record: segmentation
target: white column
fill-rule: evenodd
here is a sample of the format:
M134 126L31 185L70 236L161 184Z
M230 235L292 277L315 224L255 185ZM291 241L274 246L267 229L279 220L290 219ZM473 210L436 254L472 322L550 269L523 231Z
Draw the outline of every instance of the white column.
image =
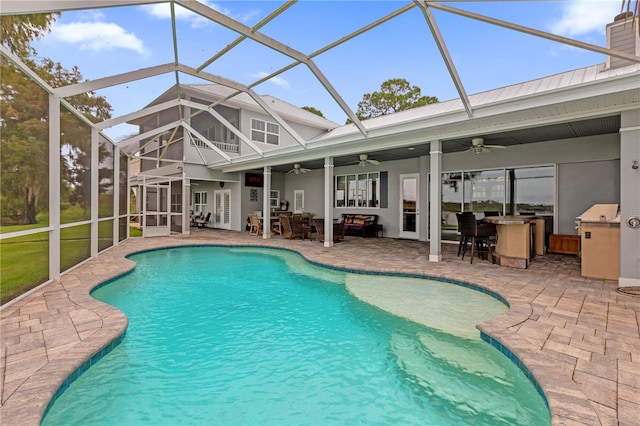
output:
M186 177L184 169L182 175L183 175L182 198L182 202L183 210L182 208L183 219L182 224L183 234L190 234L190 225L189 204L190 194L191 188L190 179ZM214 219L211 220L214 222Z
M183 137L182 148L182 227L182 235L190 235L190 225L191 221L189 204L191 187L190 182L190 178L187 177L186 168L186 157L188 149L190 149L190 143L186 137ZM184 115L189 125L191 125L191 108L185 105ZM215 217L216 213L215 208L215 195L214 197L214 209L213 216L211 219L211 225L215 224Z
M331 247L334 245L333 228L334 181L334 166L333 157L325 157L324 170L325 170L324 177L324 234L325 238L324 243L324 247Z
M91 194L90 199L91 213L90 254L92 258L98 255L98 235L99 229L98 225L99 213L99 134L97 129L91 129L91 153L90 157L91 177Z
M640 108L630 111L625 111L621 113L620 150L620 276L618 281L619 287L640 286L640 227L634 227L635 222L634 218L640 219L640 115Z
M430 171L431 175L430 188L430 209L429 213L430 223L430 248L429 261L434 262L438 262L442 260L441 243L441 198L442 186L441 182L442 158L442 141L430 141Z
M131 162L131 158L127 156L126 165L127 169L126 173L127 179L126 194L126 222L127 220L126 229L126 239L130 238L130 223L131 219L129 215L131 211L131 199L130 195L131 193L131 179L130 172L131 168L130 166ZM138 223L141 224L141 222L139 219Z
M50 95L49 98L49 225L52 229L49 238L49 278L53 280L58 280L60 276L60 177L61 173L60 154L60 104L57 97Z
M114 216L113 225L112 237L113 239L113 246L119 245L119 229L120 189L120 150L117 145L113 145L113 198L113 218Z
M429 237L429 226L428 226L431 215L429 212L429 194L430 190L428 180L430 156L419 156L419 177L418 188L421 192L418 196L419 204L417 207L419 213L418 220L420 220L418 228L419 232L418 239L420 241L428 241Z
M271 213L270 201L271 185L271 172L272 174L271 166L265 166L263 173L264 177L263 198L263 239L271 239Z

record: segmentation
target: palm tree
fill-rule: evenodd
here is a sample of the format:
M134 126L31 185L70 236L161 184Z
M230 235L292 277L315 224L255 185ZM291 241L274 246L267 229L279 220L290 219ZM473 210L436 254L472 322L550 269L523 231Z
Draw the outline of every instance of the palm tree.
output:
M631 12L634 14L631 16L636 16L640 15L640 1L638 0L621 0L621 13L626 12Z
M621 11L625 11L625 8L627 12L628 12L633 10L635 15L638 15L640 10L639 6L640 2L637 1L639 0L635 0L635 6L634 4L634 0L622 0L622 4Z

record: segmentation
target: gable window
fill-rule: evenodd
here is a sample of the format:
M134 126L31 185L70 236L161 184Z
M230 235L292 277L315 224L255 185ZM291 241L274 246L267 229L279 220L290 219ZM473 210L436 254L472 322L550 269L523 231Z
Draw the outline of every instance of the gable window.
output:
M280 127L278 124L265 121L257 119L251 119L251 138L253 141L276 145L280 144L279 143L279 131Z
M380 175L378 171L374 173L362 173L336 176L335 189L335 207L347 207L376 208L380 207Z

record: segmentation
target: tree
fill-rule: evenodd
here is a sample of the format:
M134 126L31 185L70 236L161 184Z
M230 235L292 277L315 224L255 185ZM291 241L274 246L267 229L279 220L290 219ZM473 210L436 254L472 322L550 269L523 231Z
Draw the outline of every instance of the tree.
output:
M319 116L323 118L325 118L322 112L314 107L308 106L303 106L301 109L308 111Z
M8 15L0 16L0 39L12 53L23 59L36 55L36 51L29 43L34 40L42 37L46 32L50 31L51 24L56 20L60 13L47 13L45 14L17 15Z
M394 113L438 102L437 97L425 96L421 96L421 89L417 86L412 86L407 80L398 78L387 80L381 84L379 92L367 93L363 95L363 99L358 105L356 115L359 119L364 120Z
M47 209L48 179L49 103L48 94L31 79L13 66L5 57L0 57L0 72L2 76L0 83L0 195L2 202L2 219L13 218L15 222L23 224L37 224L36 214ZM34 59L35 50L28 45L29 41L41 36L55 18L55 14L47 15L28 15L17 17L2 17L2 37L5 44L45 81L53 87L57 87L82 82L83 78L77 67L68 70L50 59ZM74 191L82 191L84 174L78 172L78 159L86 157L86 153L79 153L78 147L83 146L90 136L89 127L63 108L60 119L63 138L62 145L67 144L65 151L73 153L73 157L61 158L62 192L71 194L68 199L82 202L86 197L72 197ZM67 99L73 106L92 122L108 119L112 109L104 97L88 92Z

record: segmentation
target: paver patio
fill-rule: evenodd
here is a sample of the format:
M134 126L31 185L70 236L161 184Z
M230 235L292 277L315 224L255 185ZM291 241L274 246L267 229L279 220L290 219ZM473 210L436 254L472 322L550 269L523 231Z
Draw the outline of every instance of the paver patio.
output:
M476 284L498 293L510 303L510 311L506 314L478 327L517 356L533 374L543 390L551 407L553 425L640 425L640 297L619 293L615 282L581 277L579 260L574 256L548 255L536 258L527 270L512 269L477 260L471 265L467 258L463 261L456 256L457 246L444 244L442 262L428 263L429 243L404 240L348 237L330 249L316 241L288 240L276 237L267 240L239 232L203 229L192 229L192 235L128 240L64 274L60 280L39 289L21 300L3 308L1 313L0 366L1 425L38 425L52 396L70 374L125 331L128 319L121 312L90 297L90 289L133 268L135 264L124 257L129 253L152 248L196 244L253 245L283 247L297 251L310 260L329 265L354 269L445 277ZM400 307L407 296L399 291L395 301Z

